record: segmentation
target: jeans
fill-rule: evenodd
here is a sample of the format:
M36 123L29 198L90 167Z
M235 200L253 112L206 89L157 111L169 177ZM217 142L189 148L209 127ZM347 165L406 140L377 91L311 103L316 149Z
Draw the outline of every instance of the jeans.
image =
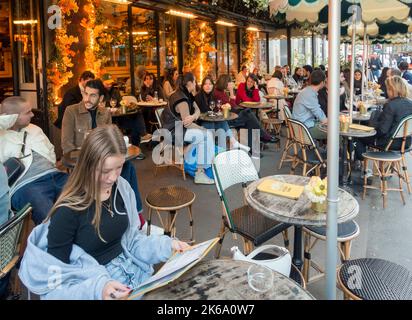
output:
M131 131L131 144L138 146L140 145L140 136L144 135L146 132L146 128L143 116L144 115L140 112L133 116L126 116L122 118L116 119L115 121L119 128L129 130Z
M215 130L214 135L214 137L218 136L218 141L219 147L223 148L221 149L226 149L226 137L233 138L233 134L227 122L228 121L216 122L209 122L205 121L201 123L202 127L206 128L208 130Z
M184 141L191 143L192 147L196 148L196 152L197 168L201 168L204 169L210 167L214 158L215 147L213 134L209 131L202 129L187 129L184 137Z
M22 187L15 192L11 199L12 207L17 211L24 207L27 203L31 203L32 209L32 216L33 220L36 225L40 224L46 217L60 194L68 178L68 174L58 171L56 171L45 175Z
M267 138L265 139L269 139L271 138L269 134L261 127L260 122L256 116L251 110L252 109L245 109L247 110L243 110L238 113L238 118L229 121L229 125L233 127L247 128L248 132L248 145L251 149L252 151L253 147L253 129L258 129L260 132L260 137Z

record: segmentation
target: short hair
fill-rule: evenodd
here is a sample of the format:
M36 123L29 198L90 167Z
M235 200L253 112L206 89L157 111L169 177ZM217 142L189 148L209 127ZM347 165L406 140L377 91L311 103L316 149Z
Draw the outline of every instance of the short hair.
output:
M215 88L220 91L223 91L227 89L228 84L230 81L230 76L227 74L222 74L224 75L220 75L216 83L216 84Z
M247 79L251 78L255 83L259 83L257 82L259 81L256 75L252 73L250 74L249 74L246 80L247 82Z
M306 70L307 72L312 73L313 71L313 67L310 65L304 65L302 68Z
M320 69L325 72L326 70L326 69L325 65L321 64L319 65L319 69Z
M276 70L273 75L273 77L278 79L281 80L282 80L283 76L282 72L280 70Z
M10 115L8 114L15 114L20 113L20 106L23 104L28 102L26 99L20 96L12 96L3 100L3 101L0 105L0 114L3 113Z
M84 80L95 79L95 76L93 72L89 71L84 71L81 75L79 80Z
M408 70L409 69L409 65L407 61L401 61L398 66L398 68L402 71Z
M195 81L195 77L193 73L192 72L188 72L183 75L180 75L177 81L177 84L178 82L180 88L182 88L186 86L188 82L193 82Z
M318 85L324 81L325 81L326 77L324 72L321 70L319 69L312 72L310 78L310 84L313 85Z
M390 88L393 93L394 97L401 97L406 98L408 95L408 89L404 80L399 76L393 76L391 77L390 77L385 80L385 84L387 88L388 91Z
M98 89L99 93L99 96L101 96L105 94L105 91L104 86L101 80L99 79L94 80L88 81L86 85L85 86L86 89L88 87L94 89Z
M241 69L241 71L245 71L243 70L247 69L247 66L242 66Z
M401 76L402 74L400 70L396 68L390 68L391 76Z

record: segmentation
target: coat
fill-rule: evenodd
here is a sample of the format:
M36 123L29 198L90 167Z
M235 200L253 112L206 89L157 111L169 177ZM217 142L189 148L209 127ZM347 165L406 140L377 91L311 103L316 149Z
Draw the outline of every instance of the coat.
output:
M81 102L83 98L82 95L79 84L76 86L71 88L65 93L63 97L63 101L61 103L58 108L58 117L56 121L55 120L54 125L60 129L62 128L62 123L65 112L67 107L71 105L77 104Z

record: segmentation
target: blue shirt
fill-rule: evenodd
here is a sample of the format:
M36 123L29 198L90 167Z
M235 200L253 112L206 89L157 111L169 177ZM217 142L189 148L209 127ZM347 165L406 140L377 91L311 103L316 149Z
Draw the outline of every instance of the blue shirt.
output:
M8 180L7 174L4 167L2 163L0 161L0 225L1 225L7 221L9 217L10 203L9 191Z
M318 93L310 86L308 86L299 93L295 100L293 107L292 118L302 122L307 128L311 128L315 126L315 121L320 121L327 118L322 110L318 100Z

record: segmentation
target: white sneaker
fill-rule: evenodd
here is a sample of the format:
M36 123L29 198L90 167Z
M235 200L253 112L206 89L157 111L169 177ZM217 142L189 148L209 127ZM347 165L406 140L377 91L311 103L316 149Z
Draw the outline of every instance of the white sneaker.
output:
M214 184L214 179L210 179L205 173L204 171L197 171L194 178L194 183L197 184L207 184L209 185Z
M235 141L232 145L232 149L240 149L246 151L244 152L248 152L250 151L250 147L247 146L242 144L235 140Z
M373 175L373 171L370 169L366 169L365 171L361 176L361 178L364 178L366 175L366 178L372 177Z

